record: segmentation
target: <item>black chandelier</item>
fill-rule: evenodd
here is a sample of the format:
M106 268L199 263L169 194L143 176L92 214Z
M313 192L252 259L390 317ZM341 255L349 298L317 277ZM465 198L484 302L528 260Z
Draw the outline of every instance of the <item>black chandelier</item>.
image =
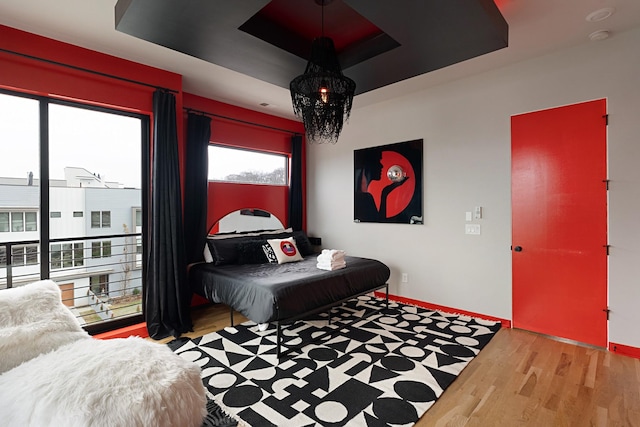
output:
M303 120L307 139L310 143L323 143L327 142L336 143L344 124L349 118L356 86L353 80L343 75L335 50L333 40L323 35L312 41L310 57L304 73L291 81L290 88L294 113ZM315 0L323 6L322 21L324 21L324 5L327 0Z

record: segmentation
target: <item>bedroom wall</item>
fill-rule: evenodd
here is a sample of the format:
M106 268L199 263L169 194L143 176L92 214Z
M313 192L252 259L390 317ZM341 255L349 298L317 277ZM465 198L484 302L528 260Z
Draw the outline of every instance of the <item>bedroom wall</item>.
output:
M597 43L587 43L542 57L359 109L356 101L350 120L336 145L308 146L308 233L322 238L324 247L345 249L350 254L381 259L392 268L391 292L404 297L500 318L511 319L511 276L510 119L511 115L607 97L610 124L608 130L609 196L609 241L611 248L609 260L610 342L640 348L640 338L636 328L640 321L640 288L637 284L640 276L640 227L636 226L640 203L640 119L640 84L640 55L636 52L640 41L640 30L634 30ZM353 149L424 138L424 225L353 223ZM464 235L465 213L475 206L482 206L481 236ZM408 283L400 283L401 273L408 273Z

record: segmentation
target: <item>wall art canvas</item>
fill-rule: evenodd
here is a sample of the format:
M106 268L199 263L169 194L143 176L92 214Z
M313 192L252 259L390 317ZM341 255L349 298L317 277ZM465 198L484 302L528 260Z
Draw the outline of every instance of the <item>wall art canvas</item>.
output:
M354 222L361 222L423 224L423 139L408 141L362 149L354 150Z

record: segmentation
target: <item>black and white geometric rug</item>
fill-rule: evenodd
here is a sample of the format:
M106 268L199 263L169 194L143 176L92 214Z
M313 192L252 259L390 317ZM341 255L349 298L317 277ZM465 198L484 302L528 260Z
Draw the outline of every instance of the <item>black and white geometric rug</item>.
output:
M175 352L201 365L203 381L210 398L242 425L258 426L411 426L422 416L465 367L491 339L500 327L500 323L440 312L390 301L387 309L384 300L364 295L333 309L331 325L327 321L326 313L317 320L298 322L283 329L284 348L296 347L278 363L275 353L275 326L261 333L254 323L249 322L173 346Z

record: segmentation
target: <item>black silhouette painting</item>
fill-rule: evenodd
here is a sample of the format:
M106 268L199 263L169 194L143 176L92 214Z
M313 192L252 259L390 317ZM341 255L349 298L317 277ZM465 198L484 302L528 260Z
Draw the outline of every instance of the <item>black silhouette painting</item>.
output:
M423 148L423 139L356 150L354 150L354 222L377 222L419 224L423 224L423 211L422 198L423 184L422 180Z

